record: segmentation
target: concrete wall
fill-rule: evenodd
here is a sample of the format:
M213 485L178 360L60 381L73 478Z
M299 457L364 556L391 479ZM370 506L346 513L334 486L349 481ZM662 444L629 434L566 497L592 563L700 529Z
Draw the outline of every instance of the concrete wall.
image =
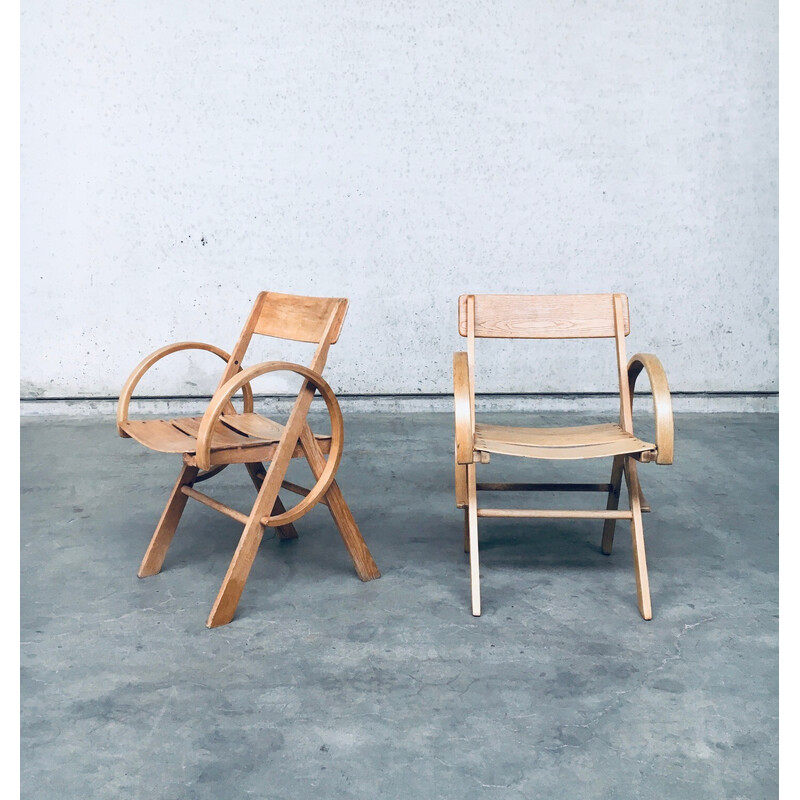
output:
M22 397L114 397L138 358L163 343L194 337L230 347L258 290L349 296L352 302L342 338L332 353L328 375L335 389L345 393L448 393L452 353L464 344L456 333L456 299L459 292L628 292L633 310L629 349L658 352L677 392L768 392L777 390L777 3L761 0L549 2L328 2L29 0L22 8ZM528 342L479 346L479 388L486 392L610 390L615 376L612 345ZM212 390L219 367L213 357L181 357L144 387L150 395L194 395ZM304 357L305 348L268 349L266 339L256 357Z

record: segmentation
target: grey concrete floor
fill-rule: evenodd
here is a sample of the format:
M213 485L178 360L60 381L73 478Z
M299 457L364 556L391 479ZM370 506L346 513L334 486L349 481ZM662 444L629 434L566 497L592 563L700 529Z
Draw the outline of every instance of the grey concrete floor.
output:
M452 487L452 417L448 414L346 416L347 447L338 479L384 576L367 584L359 582L326 509L319 506L297 524L300 539L284 543L265 537L233 624L211 631L203 625L242 529L236 523L196 503L189 503L161 574L139 581L136 570L178 469L179 457L163 456L116 437L112 422L25 421L22 427L21 652L22 797L26 798L639 798L777 798L778 620L777 416L773 415L683 415L676 418L676 463L671 468L644 464L639 474L654 512L644 517L655 619L646 623L637 614L629 529L620 523L612 557L599 553L600 521L482 520L481 533L483 617L470 616L467 556L461 551L462 513L454 507ZM495 457L480 473L482 480L606 480L611 460L558 464ZM244 511L254 492L242 467L230 467L204 489ZM548 415L528 424L575 424L575 417ZM551 506L575 496L539 500Z

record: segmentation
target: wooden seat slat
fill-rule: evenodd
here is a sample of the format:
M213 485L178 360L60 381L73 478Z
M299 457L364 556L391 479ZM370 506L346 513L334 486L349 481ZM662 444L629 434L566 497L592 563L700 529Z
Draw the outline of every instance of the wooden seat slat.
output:
M211 445L212 450L233 449L254 446L265 443L257 439L245 436L219 423L214 430ZM172 420L172 424L179 429L196 438L202 421L202 417L188 417Z
M158 419L154 420L127 420L120 425L121 429L132 438L147 447L158 452L175 453L194 452L195 440L193 436L189 435L173 426L170 421Z
M282 424L256 413L243 413L245 414L225 415L221 417L222 422L231 429L245 435L257 438L266 442L278 442L285 428ZM325 439L330 439L330 435L314 434L318 440Z

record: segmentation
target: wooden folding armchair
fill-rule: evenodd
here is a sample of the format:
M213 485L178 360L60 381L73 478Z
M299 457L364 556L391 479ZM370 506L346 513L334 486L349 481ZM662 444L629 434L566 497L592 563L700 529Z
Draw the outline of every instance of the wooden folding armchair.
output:
M194 499L244 524L243 532L206 624L212 628L232 620L266 526L276 528L279 539L296 538L293 523L318 503L326 504L353 560L357 574L365 582L381 576L335 480L343 449L343 423L339 404L330 386L321 376L330 346L338 340L349 302L341 298L314 298L266 292L260 293L231 354L201 342L181 342L158 349L141 362L126 381L118 402L117 425L120 437L131 437L156 452L183 453L183 465L140 567L139 578L159 573L188 497ZM128 409L133 392L143 375L165 356L188 349L206 350L226 361L220 382L203 416L166 420L128 420ZM280 371L293 372L304 379L285 426L253 412L252 381L259 376ZM250 513L241 513L194 489L196 483L213 477L230 464L244 464L258 493ZM243 359L254 334L317 344L310 366L281 361L267 361L244 369ZM326 403L331 423L331 435L314 435L307 422L307 413L317 390ZM309 491L284 479L292 458L305 457L317 482ZM278 495L281 488L304 496L296 505L287 510ZM240 389L243 394L243 412L238 414L231 400Z
M637 472L638 462L673 463L673 424L670 394L663 366L653 354L635 354L626 365L625 337L630 331L628 301L624 294L550 296L462 295L459 299L459 333L468 339L468 351L454 353L456 505L465 512L464 548L470 555L472 615L481 615L478 543L478 519L502 517L560 519L605 519L601 545L603 554L611 554L616 519L630 519L639 611L645 620L652 617L641 512L651 511L643 496ZM475 423L475 338L512 338L537 339L614 337L620 393L619 423L557 428L524 428ZM476 464L488 462L492 453L536 459L582 459L613 457L610 482L598 484L504 483L477 483ZM606 510L505 509L478 507L478 491L562 491L598 491L607 495ZM644 368L650 380L655 412L655 444L640 440L633 433L632 401L636 379ZM624 473L629 497L629 510L619 510L620 486Z

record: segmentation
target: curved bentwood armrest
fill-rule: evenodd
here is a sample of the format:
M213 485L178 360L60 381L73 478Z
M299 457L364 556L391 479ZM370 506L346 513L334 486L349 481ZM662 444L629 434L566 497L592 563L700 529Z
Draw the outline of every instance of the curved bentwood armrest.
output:
M230 379L218 389L208 406L200 424L196 439L196 464L201 469L211 469L211 444L215 428L235 392L256 378L271 372L286 371L298 374L320 394L325 402L330 416L331 426L331 444L326 464L315 485L308 494L293 508L270 521L270 525L285 524L299 518L320 501L330 487L341 459L344 439L343 419L338 402L332 389L319 373L306 366L289 362L269 361L249 367ZM285 427L279 447L283 444L292 424L291 419Z
M227 363L231 357L227 352L211 344L189 341L191 342L180 342L165 346L156 350L143 359L133 371L126 381L120 393L117 410L117 426L119 435L124 438L130 438L120 427L127 421L130 401L136 386L147 371L159 361L168 355L185 350L202 350L210 352L218 356ZM243 386L244 413L253 412L253 395L249 384Z
M674 448L674 428L671 397L665 371L658 357L652 354L639 353L631 357L628 364L628 381L630 389L631 404L633 405L634 389L637 378L644 368L650 383L654 406L655 440L657 451L655 460L657 464L672 464Z
M471 464L474 460L474 415L473 400L470 385L468 354L464 352L455 352L453 360L456 455L457 464Z

